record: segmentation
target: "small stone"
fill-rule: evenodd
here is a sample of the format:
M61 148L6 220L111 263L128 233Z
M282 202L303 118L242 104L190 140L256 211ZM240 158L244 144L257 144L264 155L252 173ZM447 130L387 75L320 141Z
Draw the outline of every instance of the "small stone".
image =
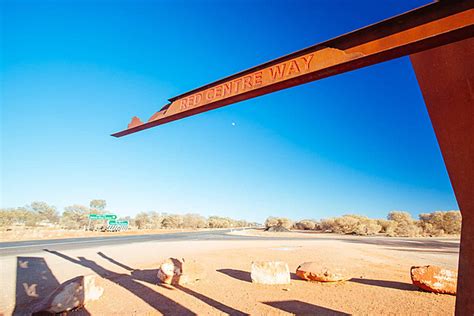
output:
M182 285L187 284L191 284L195 282L204 278L204 269L198 263L193 260L178 259L174 258L169 258L161 264L157 275L159 279L162 283L175 285L177 284Z
M457 283L457 271L453 270L446 269L436 266L426 265L428 266L415 266L411 267L410 271L411 277L413 284L423 290L430 292L441 294L447 294L456 295Z
M321 266L316 262L305 262L298 267L296 271L297 276L302 279L310 281L327 282L335 282L344 281L349 279L349 277L345 276L343 271L340 269L329 269Z
M251 269L251 279L253 283L273 285L284 284L290 284L290 274L289 269L287 263L283 262L271 261L260 261L258 262L252 262Z
M79 276L63 283L55 290L43 300L37 304L32 308L33 314L50 313L54 314L67 312L85 306L89 301L97 300L102 296L104 289L101 287L95 285L96 276L92 275L86 276Z

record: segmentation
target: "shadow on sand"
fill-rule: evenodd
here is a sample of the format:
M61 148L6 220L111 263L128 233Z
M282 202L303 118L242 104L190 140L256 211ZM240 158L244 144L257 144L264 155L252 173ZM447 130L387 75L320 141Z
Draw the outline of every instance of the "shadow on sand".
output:
M58 287L60 283L53 275L44 258L40 257L17 257L16 280L15 308L12 314L15 315L30 315L35 311L35 307L45 298ZM86 309L81 309L74 312L74 315L91 315ZM34 314L39 316L39 313Z
M58 256L64 259L74 263L88 268L103 278L110 280L126 289L141 299L155 309L166 315L196 315L195 313L165 296L138 282L141 281L160 286L170 290L177 289L225 313L233 315L248 315L238 310L216 301L202 294L180 285L168 286L157 283L157 275L158 269L151 269L145 270L135 269L120 262L108 256L101 252L97 254L112 263L130 272L130 274L121 274L106 269L95 262L79 256L78 260L56 251L46 250L45 251Z
M262 302L262 303L281 310L290 313L297 315L326 315L345 316L350 314L345 313L334 310L316 305L297 300L288 300L286 301Z
M376 286L401 290L408 291L416 291L419 289L412 284L395 281L379 280L371 279L353 278L347 281L363 284L372 286Z
M241 281L247 282L251 282L251 276L250 272L245 271L241 270L233 269L218 269L220 270L216 270L216 271L224 274Z
M200 293L194 291L181 285L176 284L171 288L177 289L200 300L205 303L219 310L224 313L232 315L248 315L240 311L221 303L210 298ZM143 281L152 284L156 284L157 278L158 269L152 269L146 270L134 269L117 261L113 258L109 257L101 252L97 254L110 262L131 272L131 274L134 279ZM178 284L179 280L173 280ZM180 262L176 262L174 263L180 265Z
M88 268L98 275L105 279L110 280L128 291L138 297L154 309L164 314L185 315L195 315L195 313L183 306L163 295L158 293L155 291L137 281L134 277L128 274L121 274L105 269L94 261L86 259L85 257L78 257L78 259L73 258L59 252L46 249L43 250L78 265Z

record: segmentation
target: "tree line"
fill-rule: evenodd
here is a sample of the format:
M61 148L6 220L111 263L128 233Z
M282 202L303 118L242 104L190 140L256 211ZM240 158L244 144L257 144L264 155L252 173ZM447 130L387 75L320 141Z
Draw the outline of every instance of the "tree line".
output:
M66 229L90 229L97 230L105 225L105 220L89 220L89 214L109 214L114 213L106 210L106 200L92 200L88 206L76 204L65 207L62 213L58 212L57 208L44 202L34 202L27 206L12 208L0 209L0 227L5 228L10 228L15 226L32 227L54 227ZM134 217L127 216L118 218L118 220L125 220L129 221L129 227L137 229L160 229L193 228L218 228L249 227L259 225L242 220L238 220L227 217L214 216L206 217L196 214L177 214L161 213L154 211L140 212Z
M386 219L374 219L358 215L347 215L319 220L309 219L294 221L284 217L268 217L265 222L266 227L282 226L288 229L309 230L331 233L363 235L369 235L382 234L388 236L402 236L406 237L456 235L460 234L462 217L460 211L440 211L420 214L417 220L413 219L409 212L393 211L388 214ZM95 230L99 229L105 225L105 220L89 221L89 214L107 214L114 213L106 210L107 204L105 200L91 200L88 206L76 204L65 207L61 214L57 208L44 202L34 202L23 207L0 209L0 227L4 229L17 226L28 227L52 227L66 229L82 229L89 228ZM130 228L137 229L146 229L215 228L254 227L260 224L225 217L215 216L205 217L198 214L177 214L161 213L154 211L141 212L132 217L128 216L118 218L118 220L128 220Z
M382 234L388 236L413 237L420 236L431 236L458 235L461 231L461 227L462 217L460 211L437 211L430 213L424 213L419 215L418 220L413 219L410 213L402 211L394 211L389 212L386 219L372 219L365 216L355 215L347 215L319 220L309 219L294 221L284 217L269 217L265 222L266 228L277 226L281 226L287 229L310 230L332 233L360 235L369 235Z

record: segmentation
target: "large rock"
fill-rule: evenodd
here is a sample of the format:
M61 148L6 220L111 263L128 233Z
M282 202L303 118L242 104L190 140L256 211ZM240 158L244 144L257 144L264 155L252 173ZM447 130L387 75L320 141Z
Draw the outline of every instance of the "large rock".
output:
M315 262L305 262L298 267L296 271L297 276L305 280L311 281L326 282L336 282L348 280L349 278L345 275L343 270L334 268L335 269L330 269L323 267L319 264Z
M258 262L252 262L251 269L251 279L253 283L266 284L274 285L281 284L290 284L290 274L289 269L287 263L283 262L263 261Z
M157 276L162 283L178 285L190 284L204 278L204 270L202 266L193 260L178 259L174 258L170 258L161 263Z
M93 274L86 276L79 276L60 284L58 288L55 290L42 301L32 308L33 310L33 314L39 314L50 313L54 314L67 312L85 306L88 302L99 299L102 295L104 290L95 284L96 278Z
M446 269L436 266L413 266L410 271L411 277L413 284L423 290L435 293L444 294L449 294L456 295L457 281L457 271L453 270Z

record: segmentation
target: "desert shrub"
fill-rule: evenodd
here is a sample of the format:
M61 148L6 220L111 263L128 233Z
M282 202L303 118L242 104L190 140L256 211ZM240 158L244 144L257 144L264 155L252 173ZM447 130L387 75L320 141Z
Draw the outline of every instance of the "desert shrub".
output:
M388 236L392 237L396 236L395 230L396 230L398 224L397 223L397 222L392 220L378 219L377 222L381 227L381 228L380 232L383 233Z
M197 214L187 214L183 216L183 227L186 228L203 228L207 227L207 222L206 218Z
M446 211L448 212L444 212L443 221L443 227L444 231L448 234L460 234L461 232L462 220L462 216L460 211Z
M344 216L326 219L322 219L317 228L325 232L330 232L342 234L370 235L378 233L382 227L375 221L364 216L352 215L344 215Z
M270 216L270 217L267 218L264 224L266 228L273 227L273 226L277 226L278 224L278 219L275 217Z
M319 224L319 229L324 232L334 232L335 223L335 219L333 218L328 218L326 219L322 219Z
M150 226L151 222L149 214L145 212L139 212L135 217L133 221L135 225L138 229L144 229L151 228ZM160 224L161 226L161 221Z
M380 233L382 226L378 224L377 220L366 218L362 219L360 219L359 223L354 232L355 234L364 236L367 235L372 235Z
M148 212L148 223L147 227L148 227L151 229L159 229L162 227L163 215L155 211L150 211L152 212Z
M341 234L350 234L354 233L356 229L359 224L359 220L353 216L349 215L343 215L345 216L335 218L334 223L335 225L333 229L333 232Z
M378 220L370 219L366 216L352 215L343 215L345 216L335 218L330 221L325 221L321 223L324 230L329 230L336 233L345 234L367 235L371 235L379 233L383 227L376 221Z
M394 230L394 236L406 237L410 237L419 236L422 232L422 230L412 218L408 212L398 211L393 211L388 214L387 219L396 222L396 226Z
M182 215L174 214L163 214L163 219L161 223L162 227L165 228L182 228L183 226L183 217Z
M7 227L16 224L24 225L26 221L25 215L26 211L21 208L9 208L5 209L1 209L0 212L0 226L3 227Z
M266 228L267 228L275 226L281 226L287 229L291 229L293 225L293 223L290 219L282 217L268 217L265 222L265 224Z
M462 217L460 211L446 211L448 212L436 211L438 212L419 214L419 225L423 231L423 235L434 236L441 236L445 234L460 234L461 230L461 225Z
M295 229L304 230L314 230L317 226L317 222L312 220L300 220L302 221L295 222L293 226Z
M224 228L229 227L230 223L225 219L221 217L215 216L210 216L208 219L208 227L211 228Z
M20 225L32 227L45 224L57 224L59 220L59 215L54 206L51 206L44 202L34 202L29 205L23 207L4 209L0 210L0 226L4 227L14 225Z
M235 220L227 217L211 216L207 219L201 215L195 214L187 214L183 215L152 212L141 212L136 215L133 222L138 229L157 229L162 228L166 229L187 228L220 228L241 227L250 226L254 225L242 220Z

